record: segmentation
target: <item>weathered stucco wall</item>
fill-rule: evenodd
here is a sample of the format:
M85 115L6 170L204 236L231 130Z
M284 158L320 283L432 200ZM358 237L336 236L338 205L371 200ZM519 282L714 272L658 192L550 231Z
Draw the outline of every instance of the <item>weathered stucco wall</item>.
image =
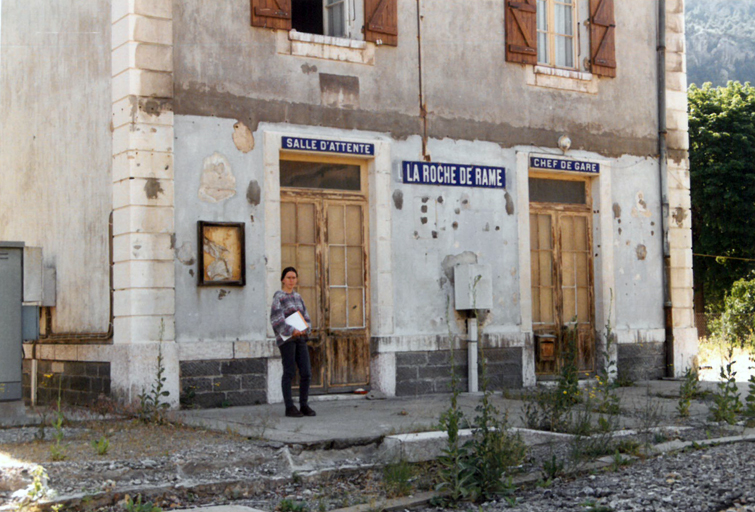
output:
M264 207L261 202L261 191L264 181L261 148L244 154L233 142L235 120L188 116L175 116L175 173L176 327L176 341L186 343L201 341L233 342L253 340L257 342L265 339L267 319L265 290ZM246 227L246 287L197 287L197 258L198 254L197 223L199 221L244 222ZM206 193L200 198L205 159L214 155L227 160L226 170L235 178L234 194L217 202L210 201Z
M267 300L274 290L266 288L266 255L271 253L270 243L281 243L276 233L265 233L265 202L279 200L265 192L263 133L268 130L313 138L386 141L384 134L292 125L263 125L252 135L255 148L245 154L233 140L236 120L178 115L175 122L176 178L176 330L183 360L222 357L265 357L276 353L266 341ZM496 143L477 141L430 140L428 148L438 162L501 166L506 168L506 190L404 184L400 174L401 162L421 159L421 137L390 141L391 179L390 183L392 288L393 320L391 334L394 350L429 349L437 339L466 332L464 317L453 312L453 266L459 263L489 263L493 271L493 310L483 318L483 331L495 346L522 346L530 325L522 325L520 243L519 227L521 202L518 196L517 154L542 149L531 147L503 149ZM647 338L649 331L663 330L661 243L657 226L660 213L656 160L629 156L610 161L611 185L610 202L601 205L597 182L593 187L596 308L610 299L602 297L600 272L604 242L600 234L600 210L606 209L613 220L614 296L612 329L620 331L622 343ZM197 220L243 222L246 226L246 287L197 287ZM232 195L216 203L200 198L201 178L209 157L211 163L220 158L233 176ZM604 160L599 155L583 152L569 153L574 158ZM601 332L605 325L594 326Z
M626 157L613 167L613 205L608 205L612 210L614 237L614 257L616 289L613 294L616 305L616 317L611 328L615 330L642 329L664 329L662 276L663 272L660 191L657 161Z
M3 177L0 193L0 239L25 241L27 245L43 247L45 266L55 267L57 272L57 306L54 310L54 331L59 332L107 331L109 317L108 217L111 210L110 55L110 0L65 0L54 2L42 0L3 0L2 4L0 60L0 167Z
M657 154L656 68L655 39L655 9L651 3L616 3L618 73L618 78L594 78L597 94L526 85L533 68L504 62L503 2L450 0L442 2L422 2L422 74L430 137L492 141L507 147L530 144L552 147L560 134L568 131L575 147L617 157L623 154L648 155ZM375 47L374 66L282 54L287 36L285 32L250 27L250 2L206 2L191 0L174 2L175 86L176 113L241 119L254 130L259 122L282 122L387 132L401 139L424 131L420 115L416 1L399 0L399 47ZM333 80L323 80L324 74L350 77L334 92ZM345 92L349 100L338 108L332 101L339 92ZM581 71L588 46L582 43L579 59ZM587 2L581 0L580 19L584 20ZM626 109L626 98L632 98L632 109Z

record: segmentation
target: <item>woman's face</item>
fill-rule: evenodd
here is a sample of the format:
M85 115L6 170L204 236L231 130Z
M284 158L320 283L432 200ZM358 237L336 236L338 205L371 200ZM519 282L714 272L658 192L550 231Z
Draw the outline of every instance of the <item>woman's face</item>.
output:
M286 273L282 282L284 291L291 292L297 284L298 280L297 274L293 270Z

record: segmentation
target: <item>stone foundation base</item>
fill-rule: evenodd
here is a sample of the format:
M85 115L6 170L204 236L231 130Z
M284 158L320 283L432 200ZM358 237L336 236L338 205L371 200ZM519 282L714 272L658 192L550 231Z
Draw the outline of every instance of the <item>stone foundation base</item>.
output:
M37 404L43 405L56 403L59 395L62 403L70 405L91 405L101 396L109 396L111 392L111 366L109 362L57 361L39 360L37 364ZM23 360L23 396L26 403L31 404L31 360Z
M210 408L245 405L254 405L267 403L267 360L262 358L252 359L186 361L180 362L180 402L182 408Z
M645 342L641 343L618 343L617 356L618 378L621 381L627 381L632 382L646 380L653 380L663 378L666 373L666 347L664 342Z
M396 353L396 396L414 396L437 393L451 393L452 369L457 377L460 390L465 393L468 389L467 350L454 350L454 365L451 364L451 351L410 352ZM523 383L522 368L522 348L484 348L478 357L479 367L480 390L482 387L482 356L487 362L488 390L497 390L521 388Z

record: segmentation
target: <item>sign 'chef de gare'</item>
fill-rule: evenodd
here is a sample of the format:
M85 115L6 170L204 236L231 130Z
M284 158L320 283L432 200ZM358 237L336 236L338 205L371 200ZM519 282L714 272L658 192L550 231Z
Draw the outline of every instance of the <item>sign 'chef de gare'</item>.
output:
M581 161L560 159L544 157L536 157L532 156L530 159L530 167L534 169L538 169L566 171L592 173L596 174L600 172L600 164L592 162L587 162Z
M490 188L505 188L505 168L459 164L403 161L403 182L411 184L458 186Z

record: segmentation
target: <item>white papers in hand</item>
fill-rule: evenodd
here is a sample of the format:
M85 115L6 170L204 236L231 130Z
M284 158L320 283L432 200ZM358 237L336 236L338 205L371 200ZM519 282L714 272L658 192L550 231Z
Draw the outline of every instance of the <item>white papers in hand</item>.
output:
M308 325L301 312L297 311L285 319L285 324L292 326L296 330L304 332L308 329ZM281 337L284 341L288 340L292 336L287 336L281 335Z

